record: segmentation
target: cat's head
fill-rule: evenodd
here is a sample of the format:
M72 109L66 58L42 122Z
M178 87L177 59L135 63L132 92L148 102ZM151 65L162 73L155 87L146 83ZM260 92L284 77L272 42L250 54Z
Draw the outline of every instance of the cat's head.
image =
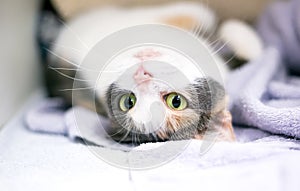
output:
M158 141L195 138L201 138L205 132L221 132L224 136L224 129L229 136L233 136L231 126L223 128L225 105L226 100L225 91L222 85L211 78L196 72L189 65L189 61L168 56L165 61L163 51L159 52L147 49L134 55L141 60L130 67L110 85L105 96L109 115L112 125L110 134L114 139L124 142L134 142L139 143L153 141ZM155 57L157 59L150 59Z

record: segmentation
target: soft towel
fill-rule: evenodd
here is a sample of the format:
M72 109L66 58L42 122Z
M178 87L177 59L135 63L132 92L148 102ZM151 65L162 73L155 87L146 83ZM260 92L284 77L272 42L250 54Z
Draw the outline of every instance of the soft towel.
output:
M258 24L258 30L267 46L268 47L260 58L233 72L228 83L228 92L231 99L230 108L232 112L234 124L256 127L269 132L277 134L281 134L297 138L300 138L300 77L294 74L300 73L300 24L299 20L300 16L300 0L293 0L289 2L276 2L267 9Z
M258 31L266 45L273 46L279 49L284 60L284 65L291 70L296 73L300 74L300 20L300 0L293 0L289 1L280 1L272 4L264 13L258 23Z
M62 135L67 136L73 141L83 141L88 144L112 148L124 149L129 148L125 145L118 144L109 137L104 129L109 128L109 123L107 119L96 114L96 113L82 107L77 106L67 109L63 100L59 98L48 98L40 101L36 106L29 110L25 117L25 122L30 130L38 132L47 133L58 134ZM99 117L101 120L101 126L99 123ZM79 128L84 126L84 130ZM51 121L51 124L46 122Z
M87 146L69 141L64 136L53 136L53 134L38 134L27 131L22 120L23 115L40 103L48 103L34 97L32 102L0 132L0 187L6 190L46 190L121 190L185 190L228 190L232 191L239 190L299 190L299 174L300 168L298 164L300 157L298 144L292 140L282 139L277 136L270 136L248 143L226 143L222 142L216 143L204 156L199 153L203 141L195 140L191 141L186 149L178 156L156 168L151 168L147 170L136 170L114 168L89 151L95 147L114 155L120 155L126 152L95 146ZM141 145L135 149L147 149L162 144L170 145L174 143L170 141L165 143L150 143ZM152 152L145 156L149 159L158 159L169 153L158 153ZM254 134L259 130L249 130L245 128L240 131L248 131L243 135ZM66 130L62 128L60 133L64 134Z

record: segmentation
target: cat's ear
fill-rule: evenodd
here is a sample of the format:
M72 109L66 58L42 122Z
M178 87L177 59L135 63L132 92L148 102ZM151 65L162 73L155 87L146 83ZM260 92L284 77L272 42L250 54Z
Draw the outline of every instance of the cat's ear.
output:
M232 125L232 117L230 112L226 110L225 110L222 112L217 116L215 116L219 119L214 122L214 130L216 131L217 135L217 141L235 141L235 136L234 131Z
M232 125L232 118L230 112L226 110L220 112L216 115L212 116L208 125L208 127L205 133L201 135L197 135L194 137L195 139L204 140L212 142L219 141L227 141L231 142L236 140L234 132Z
M213 80L208 80L209 83L212 95L211 95L213 102L212 100L211 117L211 127L209 127L213 132L216 136L216 140L219 141L235 141L235 136L234 131L232 125L232 118L231 114L227 109L228 101L228 97L223 86L217 82Z
M194 84L192 86L193 91L191 91L192 97L196 98L198 99L191 102L193 102L195 107L200 109L204 112L209 115L211 114L218 113L223 110L226 109L227 101L227 97L225 91L224 86L215 80L209 77L207 78L200 78L196 79Z
M208 124L207 130L204 135L194 137L197 139L206 139L205 135L211 138L215 139L219 141L234 141L235 137L232 125L232 118L230 113L227 109L228 97L223 86L212 78L205 78L196 80L197 84L198 85L194 86L197 90L198 98L198 102L201 109L206 112L206 115L210 116L210 120Z

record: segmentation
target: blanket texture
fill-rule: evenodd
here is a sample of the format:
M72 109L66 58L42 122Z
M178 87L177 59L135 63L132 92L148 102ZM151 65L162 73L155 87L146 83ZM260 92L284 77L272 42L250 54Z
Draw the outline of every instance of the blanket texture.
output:
M23 116L30 108L34 108L41 100L34 97L33 101L0 132L0 187L9 191L20 190L60 190L115 190L175 190L221 190L226 191L281 190L298 191L300 186L299 177L300 168L299 163L300 157L299 144L292 140L283 139L278 136L270 136L246 143L229 143L217 142L204 156L199 153L203 141L195 140L191 141L184 151L176 157L160 166L146 170L134 170L117 168L105 162L90 150L95 148L121 159L128 159L123 151L94 146L87 146L69 141L63 136L56 136L49 133L39 134L30 132L24 127ZM136 148L146 150L161 144L170 145L175 144L171 141L163 143L150 143L142 145ZM162 153L150 152L145 157L150 160L156 160L166 155L169 151ZM256 129L251 130L244 128L238 133L243 135L258 134ZM66 132L64 128L58 129L62 133ZM51 125L54 119L52 117Z
M234 124L256 127L275 134L280 134L293 137L300 138L300 79L299 75L300 71L300 24L299 20L300 16L300 0L294 0L287 2L276 2L268 8L258 23L258 30L267 48L265 52L261 55L261 58L248 64L235 72L231 75L228 85L228 91L231 99L230 108L232 112Z

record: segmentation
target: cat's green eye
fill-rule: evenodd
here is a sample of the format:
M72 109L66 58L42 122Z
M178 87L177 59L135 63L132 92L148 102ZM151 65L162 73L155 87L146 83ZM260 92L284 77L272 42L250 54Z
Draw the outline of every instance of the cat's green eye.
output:
M165 97L165 100L168 107L174 110L181 111L179 110L184 110L187 106L187 100L181 95L177 93L171 93L169 94Z
M134 94L126 94L122 96L119 103L120 109L125 112L131 109L132 108L133 108L136 103L136 98Z

